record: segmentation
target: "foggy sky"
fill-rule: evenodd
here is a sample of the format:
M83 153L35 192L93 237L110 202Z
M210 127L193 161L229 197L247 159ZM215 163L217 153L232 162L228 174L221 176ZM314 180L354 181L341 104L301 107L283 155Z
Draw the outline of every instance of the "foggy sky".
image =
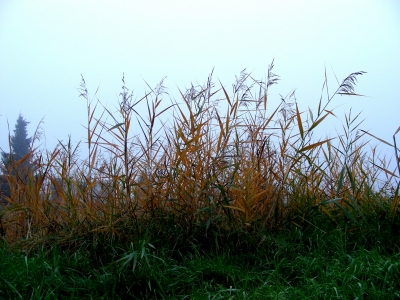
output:
M180 102L178 89L185 90L191 82L203 84L214 67L214 82L221 81L230 92L236 76L245 68L257 79L265 78L269 62L275 60L275 72L282 80L270 90L270 108L275 108L280 98L295 89L300 110L317 109L326 68L331 92L337 87L335 74L340 81L352 72L363 71L369 72L360 77L355 91L368 97L337 97L332 104L340 118L344 121L343 115L351 106L355 113L363 111L361 117L366 119L361 128L391 142L393 133L399 126L400 98L400 2L396 0L272 1L211 1L207 0L197 1L94 1L60 0L12 1L0 0L0 148L8 150L8 120L11 132L20 112L30 123L28 130L31 136L42 118L46 139L41 141L44 148L53 149L59 140L67 140L70 133L74 142L84 141L86 132L82 125L86 124L86 103L77 90L83 74L92 97L97 87L99 100L112 110L117 106L118 95L121 91L123 72L128 86L139 99L148 89L144 80L153 87L164 77L169 94ZM335 136L335 128L325 128Z

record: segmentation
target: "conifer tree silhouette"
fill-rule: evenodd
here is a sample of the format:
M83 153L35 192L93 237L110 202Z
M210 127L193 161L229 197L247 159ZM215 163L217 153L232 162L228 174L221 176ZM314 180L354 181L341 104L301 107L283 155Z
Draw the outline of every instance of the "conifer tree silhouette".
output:
M25 158L30 153L30 145L32 138L28 137L27 128L28 122L24 119L22 115L20 114L16 122L15 129L13 130L14 134L10 138L10 147L11 153L7 153L3 152L1 154L4 167L2 171L7 174L16 175L16 171L23 171L17 173L21 175L29 170L30 165L30 161L29 157ZM24 161L20 162L24 157Z

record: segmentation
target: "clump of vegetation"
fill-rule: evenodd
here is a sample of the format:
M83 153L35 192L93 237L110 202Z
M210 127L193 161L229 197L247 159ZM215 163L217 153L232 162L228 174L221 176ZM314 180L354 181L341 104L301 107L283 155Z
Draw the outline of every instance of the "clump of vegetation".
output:
M265 81L254 80L244 69L233 85L232 94L220 83L217 89L211 74L204 86L192 86L185 92L180 91L182 103L173 100L166 106L162 97L168 96L162 82L139 99L126 87L124 78L117 111L112 111L90 96L83 76L79 90L87 105L87 160L79 157L80 144L73 146L70 139L52 151L31 150L27 156L34 167L25 179L17 174L8 175L11 195L1 213L2 240L9 245L30 251L48 247L74 253L89 251L92 262L122 271L129 268L136 274L148 266L147 278L154 275L150 262L152 249L167 245L170 260L194 250L197 254L215 251L235 255L256 249L262 254L266 247L276 254L282 246L276 244L277 237L290 230L303 234L312 232L313 239L320 234L326 237L333 233L357 238L348 244L344 242L344 249L359 243L372 250L377 243L393 246L399 239L399 178L376 153L376 148L366 150L365 136L372 137L394 148L398 170L400 163L395 137L400 128L393 135L394 145L360 129L359 114L346 113L343 133L335 137L315 138L314 131L330 117L336 116L330 105L335 96L361 96L353 91L358 78L366 72L352 73L341 82L333 94L329 93L326 73L318 110L300 111L294 92L285 97L276 108L269 110L269 89L280 80L274 72L272 62ZM146 291L152 291L151 283L161 288L160 278L146 281ZM21 159L7 165L9 174L21 163ZM147 106L146 115L137 110L141 102ZM225 278L222 285L227 286L234 279ZM160 262L168 259L159 254ZM142 134L132 135L139 128ZM392 240L384 239L391 234Z

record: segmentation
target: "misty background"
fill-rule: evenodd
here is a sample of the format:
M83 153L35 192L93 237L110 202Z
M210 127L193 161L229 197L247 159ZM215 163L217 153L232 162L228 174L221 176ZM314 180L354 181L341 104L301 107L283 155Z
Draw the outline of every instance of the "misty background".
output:
M58 140L67 141L70 134L74 144L85 141L87 116L86 102L79 94L82 73L91 97L99 87L96 98L112 111L116 111L124 73L126 85L134 94L134 98L141 98L149 89L146 82L153 88L163 79L171 98L181 103L178 87L183 92L192 84L204 84L214 67L214 81L219 89L218 79L230 93L236 78L244 68L256 79L265 79L269 64L274 60L274 73L280 76L279 84L269 90L269 108L272 112L280 102L280 95L285 96L295 89L300 111L317 109L326 70L331 94L338 87L335 76L340 82L352 72L367 71L358 80L355 91L367 97L335 97L331 106L340 120L336 125L322 127L328 135L335 136L342 131L340 122L344 122L344 114L352 107L354 115L362 111L360 118L365 120L361 128L389 142L399 126L400 64L400 2L396 0L310 1L208 1L78 1L74 0L62 1L12 1L0 0L0 147L8 153L8 125L12 133L19 113L29 122L28 131L30 137L43 117L42 128L45 134L39 144L42 148L50 150L57 146ZM144 105L137 109L146 117L148 109ZM381 151L393 153L393 149L383 146ZM164 96L166 105L171 103L168 97ZM374 139L372 145L378 144Z

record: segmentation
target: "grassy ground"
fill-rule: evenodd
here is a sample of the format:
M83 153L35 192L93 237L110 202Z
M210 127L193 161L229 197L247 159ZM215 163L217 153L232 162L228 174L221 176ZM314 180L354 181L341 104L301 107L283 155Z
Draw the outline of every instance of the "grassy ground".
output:
M147 231L145 239L130 244L120 243L116 240L100 241L94 247L93 240L80 240L80 246L73 249L57 246L21 251L3 246L0 251L0 296L4 299L124 299L128 298L143 299L395 299L400 297L400 239L398 227L383 222L378 230L352 234L339 230L321 214L320 228L311 226L303 231L293 227L274 233L258 232L258 234L238 232L227 237L213 228L188 238L182 230L176 230L165 233Z
M385 141L362 129L359 115L350 111L344 115L343 131L334 136L317 136L315 129L329 118L339 118L331 107L334 96L361 96L354 91L357 78L366 72L351 73L331 94L326 74L318 107L305 109L300 107L292 91L275 109L267 108L270 88L280 80L272 71L272 62L265 81L256 81L244 70L232 86L232 95L220 83L217 90L211 75L204 86L193 86L183 93L181 101L164 105L165 88L161 83L140 98L129 91L124 80L117 111L112 111L90 97L83 79L79 90L87 105L87 158L81 158L79 145L73 146L70 140L62 142L52 151L38 149L34 144L41 137L35 133L30 151L19 161L11 155L0 165L10 188L7 206L0 211L0 234L2 243L0 257L0 297L7 299L107 299L111 298L164 299L392 299L400 297L399 253L400 153L395 141L400 128L393 134L393 143ZM391 169L389 160L379 156L378 146L371 146L368 139L377 140L394 150L396 170ZM141 100L147 106L145 110L137 108ZM160 117L169 114L167 120Z

